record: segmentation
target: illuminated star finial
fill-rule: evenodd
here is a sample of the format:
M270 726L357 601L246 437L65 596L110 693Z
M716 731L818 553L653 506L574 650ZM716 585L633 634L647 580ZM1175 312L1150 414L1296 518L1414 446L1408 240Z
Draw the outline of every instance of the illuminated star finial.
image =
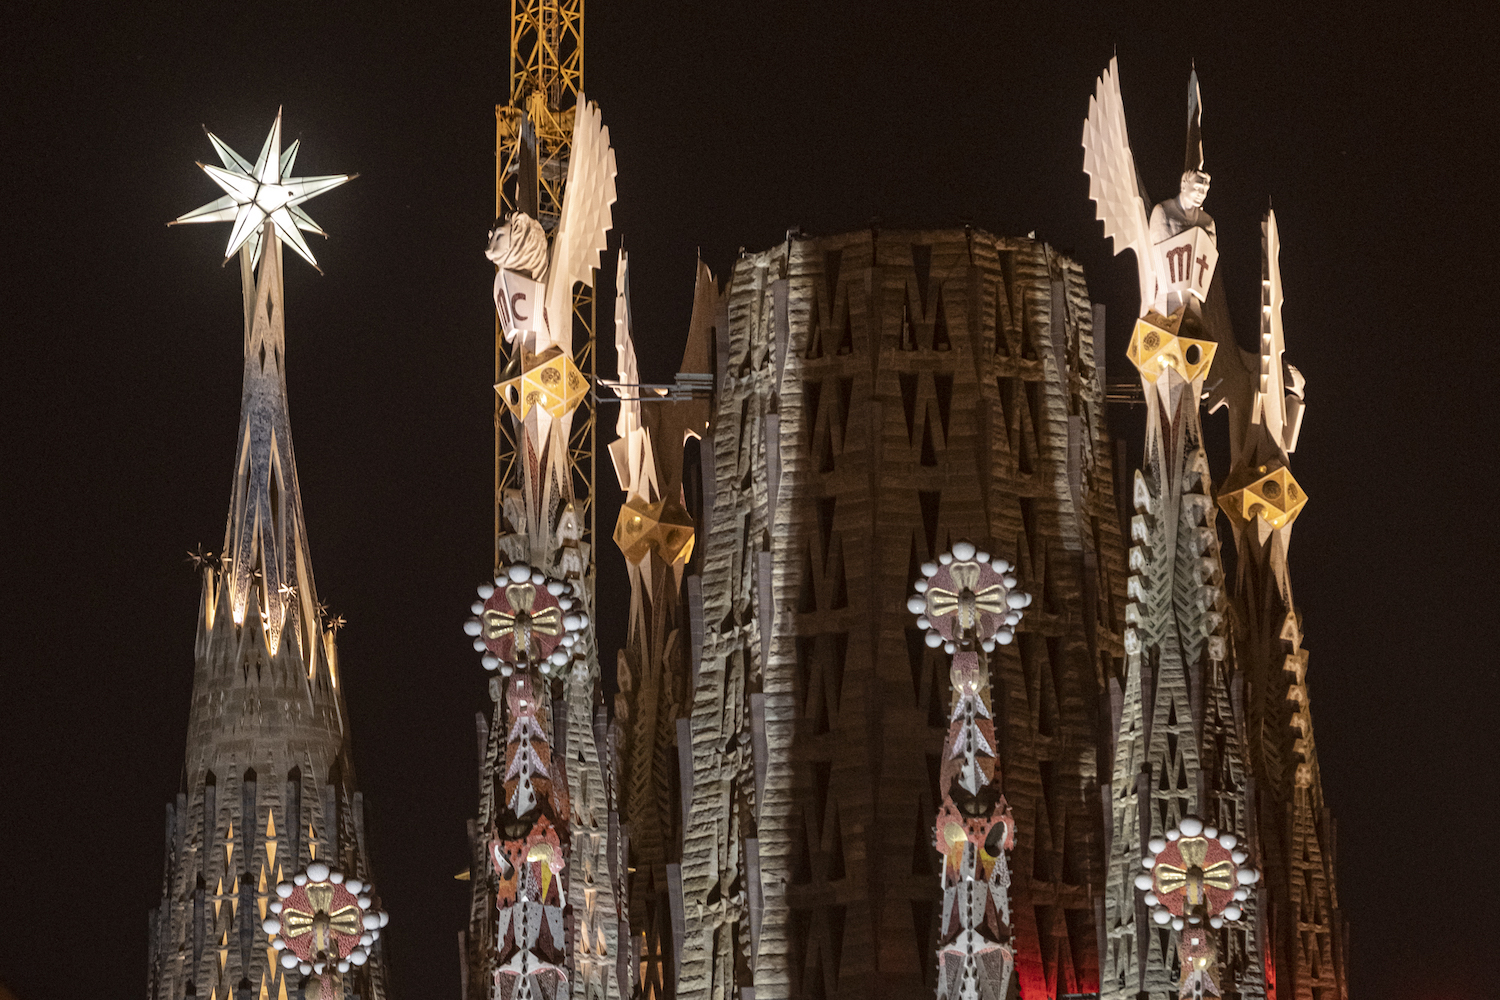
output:
M358 176L351 174L296 178L289 176L301 140L296 141L283 153L281 149L281 114L280 109L256 162L252 164L211 133L207 134L224 167L198 164L227 194L175 220L168 225L229 221L234 223L226 252L225 262L249 241L254 262L259 261L266 223L272 224L282 240L317 269L316 260L298 230L327 235L301 208L301 204Z

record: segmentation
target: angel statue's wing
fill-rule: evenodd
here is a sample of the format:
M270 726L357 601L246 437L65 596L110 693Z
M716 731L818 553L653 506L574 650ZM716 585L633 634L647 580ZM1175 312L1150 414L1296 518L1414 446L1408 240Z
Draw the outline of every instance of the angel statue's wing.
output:
M572 296L575 282L592 286L594 270L600 265L600 252L606 248L606 234L612 226L611 206L617 199L615 180L617 172L614 154L597 105L588 102L579 92L562 209L553 242L548 289L548 317L554 340L570 353Z
M1140 314L1144 315L1155 299L1156 279L1155 256L1152 252L1147 208L1141 193L1127 133L1122 99L1118 81L1117 60L1113 57L1109 66L1098 80L1096 96L1092 98L1083 131L1084 171L1090 178L1090 197L1096 202L1098 219L1104 222L1104 236L1113 240L1114 254L1130 249L1135 252L1140 285Z

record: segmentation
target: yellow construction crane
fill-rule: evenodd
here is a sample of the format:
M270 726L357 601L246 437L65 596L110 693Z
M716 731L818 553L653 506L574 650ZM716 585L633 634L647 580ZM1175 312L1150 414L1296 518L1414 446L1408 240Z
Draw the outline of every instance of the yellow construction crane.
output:
M578 95L583 86L584 0L511 0L510 79L508 103L496 106L496 218L520 209L535 217L550 234L560 218ZM574 360L591 384L574 418L569 444L574 503L589 555L587 575L593 583L592 547L595 525L594 490L596 425L595 302L593 288L581 286L573 291ZM494 527L497 540L501 531L504 490L521 486L517 444L504 402L497 394L495 405ZM495 381L502 382L514 362L497 318L495 334Z

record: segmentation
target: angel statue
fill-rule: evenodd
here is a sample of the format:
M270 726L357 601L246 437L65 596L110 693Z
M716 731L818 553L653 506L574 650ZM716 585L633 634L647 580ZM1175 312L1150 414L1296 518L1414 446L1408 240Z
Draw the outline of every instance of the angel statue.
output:
M1154 310L1166 319L1182 311L1177 323L1201 324L1201 302L1206 298L1218 257L1214 220L1202 207L1209 189L1210 177L1205 171L1201 135L1201 97L1195 70L1190 78L1186 159L1178 196L1155 205L1148 218L1145 207L1148 202L1135 165L1127 135L1116 59L1099 79L1084 130L1084 170L1090 177L1090 195L1117 254L1129 248L1136 256L1140 282L1140 316Z

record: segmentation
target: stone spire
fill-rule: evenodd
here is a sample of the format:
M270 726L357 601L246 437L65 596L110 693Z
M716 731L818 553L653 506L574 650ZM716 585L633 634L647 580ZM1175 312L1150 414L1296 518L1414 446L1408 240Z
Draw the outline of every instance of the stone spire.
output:
M276 228L265 224L239 251L244 294L244 366L242 408L224 549L219 558L204 560L193 688L182 789L167 807L165 870L162 901L150 914L149 1000L180 1000L184 997L285 1000L304 988L303 976L279 962L280 942L262 926L278 905L277 887L316 859L368 884L362 798L356 789L333 629L324 630L313 581L291 440L286 391L282 247ZM385 996L382 948L376 944L369 962L339 978L340 996L379 1000Z

